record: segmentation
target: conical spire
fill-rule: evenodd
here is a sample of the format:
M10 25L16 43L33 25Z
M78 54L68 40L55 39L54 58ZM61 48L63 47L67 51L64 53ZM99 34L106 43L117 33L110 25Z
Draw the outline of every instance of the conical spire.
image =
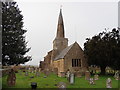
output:
M58 21L57 32L57 36L55 37L60 38L64 38L64 26L62 14L62 9L60 9L60 11Z

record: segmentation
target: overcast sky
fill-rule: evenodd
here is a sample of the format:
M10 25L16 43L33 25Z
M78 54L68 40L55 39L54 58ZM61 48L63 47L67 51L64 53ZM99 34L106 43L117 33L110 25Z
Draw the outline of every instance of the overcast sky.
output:
M91 2L87 0L84 1L82 0L78 2L78 0L76 1L69 0L69 2L58 1L52 0L52 2L45 0L44 2L40 0L41 1L35 0L14 0L18 2L17 3L24 17L24 29L27 29L26 37L26 41L28 41L28 47L31 47L31 50L27 54L32 56L32 61L25 63L28 65L39 65L40 60L43 60L44 56L48 54L46 53L51 50L52 50L52 43L55 37L57 29L58 17L60 9L61 4L62 6L62 11L64 22L65 33L65 37L68 38L69 42L68 41L69 45L77 41L82 48L84 48L85 39L93 36L101 32L106 28L109 28L110 30L113 28L118 26L118 4L117 0L109 0L110 2L107 0L102 2L99 1L101 0L92 0Z

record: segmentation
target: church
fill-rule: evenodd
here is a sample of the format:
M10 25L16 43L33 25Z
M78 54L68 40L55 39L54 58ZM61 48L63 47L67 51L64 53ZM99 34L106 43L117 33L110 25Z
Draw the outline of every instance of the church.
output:
M72 74L73 73L77 76L81 75L79 74L84 74L84 73L87 69L87 61L85 57L84 53L82 49L77 42L75 42L69 46L68 45L68 38L65 38L64 25L64 23L62 13L62 9L60 9L60 11L58 21L57 31L55 39L53 41L53 48L50 52L49 50L48 54L44 57L44 61L40 61L40 66L41 70L47 71L51 71L56 73L59 77L63 77L65 76L67 71L69 70Z

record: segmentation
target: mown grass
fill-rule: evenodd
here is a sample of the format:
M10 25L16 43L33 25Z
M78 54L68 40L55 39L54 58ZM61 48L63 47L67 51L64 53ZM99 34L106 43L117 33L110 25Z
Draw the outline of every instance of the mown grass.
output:
M13 87L9 87L7 84L7 76L4 76L2 79L2 87L5 88L31 88L30 84L32 83L30 82L37 82L37 86L39 86L36 88L57 88L56 84L58 84L60 82L65 82L67 86L67 88L106 88L106 79L109 77L112 79L112 87L114 88L118 88L118 81L113 78L113 76L100 76L99 78L100 79L94 82L97 84L93 85L90 85L88 81L84 79L86 78L84 76L80 78L79 77L75 77L75 83L73 85L69 84L69 83L65 77L58 77L54 74L53 73L51 74L46 78L43 77L45 76L42 72L39 77L35 76L35 74L33 73L29 73L29 76L25 76L23 71L22 73L21 71L21 75L20 73L16 73L16 85ZM33 76L35 77L31 79L30 77Z

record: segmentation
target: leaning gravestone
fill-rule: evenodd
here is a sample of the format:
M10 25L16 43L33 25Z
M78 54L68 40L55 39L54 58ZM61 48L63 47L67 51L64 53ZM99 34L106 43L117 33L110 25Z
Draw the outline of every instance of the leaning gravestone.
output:
M14 86L16 82L16 77L15 73L13 69L12 68L8 75L7 80L8 87L9 86Z
M90 85L94 85L95 83L93 78L89 78L91 79L89 81Z
M98 80L99 78L99 76L98 75L94 75L94 80Z
M106 88L112 88L112 81L109 77L106 81Z
M59 82L57 86L58 86L59 90L66 90L66 83L62 82Z
M89 80L90 78L90 73L91 72L87 71L85 73L85 80Z

